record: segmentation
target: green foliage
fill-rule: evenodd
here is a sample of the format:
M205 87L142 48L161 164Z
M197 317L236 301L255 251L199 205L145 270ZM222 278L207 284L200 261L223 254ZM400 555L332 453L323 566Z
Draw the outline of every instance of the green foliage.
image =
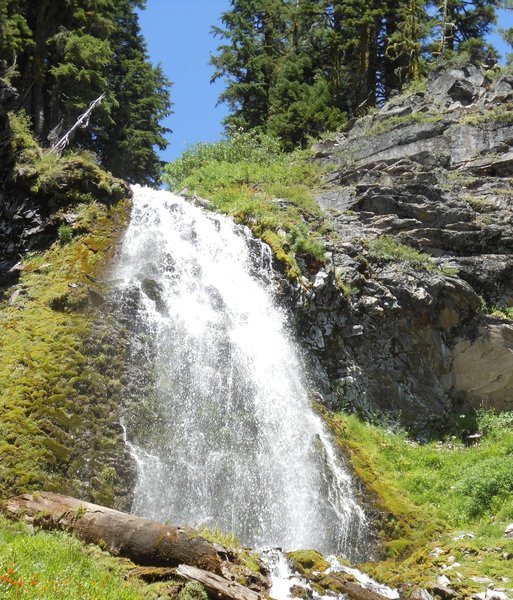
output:
M513 456L494 456L483 460L474 465L470 466L456 486L455 493L461 496L459 504L462 516L468 520L480 518L491 513L507 519L510 515L513 508L512 496L513 492Z
M436 123L444 120L444 116L440 114L436 115L428 115L420 112L416 112L409 115L393 117L391 117L381 120L364 131L364 135L369 137L381 135L391 130L396 127L413 125L413 124Z
M498 306L484 306L485 312L494 316L508 319L513 321L513 307L509 306L500 305Z
M203 167L214 164L225 163L232 165L243 163L269 166L276 160L281 160L283 156L279 141L273 136L256 132L247 133L235 132L229 140L223 140L214 144L206 143L198 143L189 148L175 161L166 165L163 178L166 184L173 190L179 190L187 178Z
M434 270L435 266L432 259L429 255L422 253L415 249L401 243L391 236L381 236L373 240L367 240L366 245L369 253L372 257L389 261L405 262L418 269L430 270Z
M269 104L269 116L267 126L268 131L282 139L283 147L289 151L298 146L305 146L310 137L317 137L327 131L333 131L339 129L347 123L347 113L339 107L332 105L333 92L327 80L319 74L311 75L313 68L310 56L290 54L286 59L277 74L276 80L270 91Z
M61 224L58 229L58 238L61 245L65 245L69 243L71 241L73 234L73 228L67 225Z
M276 257L285 264L290 275L296 277L299 273L298 257L304 258L313 267L324 261L324 246L316 230L322 223L322 213L313 198L313 191L318 184L320 172L316 164L307 161L308 155L307 151L283 152L277 139L267 134L251 132L234 134L232 138L213 144L198 144L186 151L183 156L165 167L163 181L173 190L186 189L209 199L213 209L232 215L239 221L247 225L272 248Z
M236 535L232 533L223 533L219 528L211 529L207 528L203 528L196 531L202 537L209 541L214 543L219 544L228 548L240 548L241 546L240 542Z
M40 148L33 136L31 119L28 116L25 111L20 111L9 113L9 123L13 134L12 141L12 147L13 153L17 156L17 160L21 163L26 163L37 158L40 154Z
M370 571L394 584L414 576L417 583L427 582L440 569L437 560L428 554L434 546L442 546L444 555L455 554L465 558L458 570L466 581L472 576L492 573L495 578L508 571L507 561L501 560L500 551L513 551L513 540L505 541L503 535L504 529L513 517L513 427L513 413L497 413L482 411L472 418L482 437L475 443L466 445L455 437L423 444L411 440L405 432L397 428L393 431L382 425L364 423L355 416L340 414L328 420L338 440L349 452L357 473L377 496L379 507L390 515L383 524L383 534L390 557L399 556L401 561L389 561L368 567ZM473 532L474 539L453 539L462 532ZM490 547L501 546L499 552L490 552Z
M72 143L73 148L94 150L103 164L118 176L143 183L157 182L160 171L160 162L155 147L166 148L166 130L159 122L170 113L169 84L160 68L150 65L144 40L140 34L136 9L143 7L140 0L94 0L77 0L73 3L49 0L34 2L27 0L3 0L0 9L0 26L8 35L0 37L0 56L7 58L11 82L18 88L24 109L32 119L33 128L39 141L46 145L67 132L90 103L103 93L107 96L91 115L89 127L75 131Z
M31 32L21 8L22 3L21 0L3 0L0 3L0 56L11 64L11 71L9 79L16 73L16 69L15 65L17 54L34 45L32 38Z
M129 192L124 182L115 178L109 173L99 167L96 156L87 151L67 152L62 156L54 150L44 150L37 144L32 133L30 120L24 111L8 113L13 133L12 148L15 159L15 164L12 183L18 188L38 197L42 204L48 204L51 210L77 202L85 196L92 194L107 203L114 202L127 196Z
M166 135L171 131L160 124L162 119L171 114L169 95L170 83L159 66L155 67L149 63L144 39L140 33L137 14L134 10L134 6L142 3L131 0L116 2L115 28L111 40L111 45L116 61L116 68L110 70L109 88L113 97L108 120L99 124L94 133L100 147L99 151L103 164L116 175L130 182L153 184L159 180L162 166L155 148L162 150L167 147Z
M178 596L179 600L208 600L208 596L203 586L198 582L193 581L191 582L187 582L184 587L180 592Z
M232 0L231 9L222 14L223 27L214 27L214 34L223 40L211 62L215 68L213 80L224 78L227 85L219 100L228 102L231 112L225 121L228 131L258 129L270 132L279 137L287 150L305 144L308 136L317 136L328 130L343 126L348 117L361 116L387 99L392 92L419 80L434 60L459 58L481 63L495 52L483 41L494 23L498 0L449 0L445 11L445 3L428 0L337 0L333 2L326 0Z
M397 505L420 511L419 516L426 520L435 518L453 528L464 527L474 524L476 519L493 517L502 506L511 501L511 450L513 442L513 431L509 426L513 419L513 413L504 413L498 416L492 413L479 413L478 418L478 430L484 435L479 444L467 446L453 438L444 443L434 441L423 445L411 441L405 432L398 431L393 433L376 425L364 424L355 417L343 415L338 416L339 433L349 444L352 451L364 460L374 473L381 474L375 484L380 490L386 489ZM493 504L496 510L490 511ZM505 464L503 469L498 463Z
M148 597L143 594L141 585L125 582L127 567L98 552L93 556L82 543L67 534L61 533L30 532L27 527L0 519L0 596L6 600L60 600L64 598L72 598L76 600L141 600Z
M513 124L513 111L507 108L499 106L499 107L483 112L469 113L461 122L471 124L492 123L497 122L495 123Z

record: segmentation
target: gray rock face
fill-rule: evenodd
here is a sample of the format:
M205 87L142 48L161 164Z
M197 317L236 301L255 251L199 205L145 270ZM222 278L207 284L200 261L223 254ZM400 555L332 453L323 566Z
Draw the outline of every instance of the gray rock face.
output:
M54 225L42 213L40 208L29 198L14 192L8 184L11 177L14 164L11 148L11 140L12 136L7 112L14 107L18 96L15 90L2 79L3 73L0 65L0 285L16 275L12 270L20 254L37 248L45 241L46 230Z
M292 292L298 327L310 349L325 397L335 407L346 406L371 418L380 414L418 431L441 426L452 412L470 410L482 405L502 410L513 410L513 325L505 317L484 314L483 305L513 308L513 79L507 76L491 80L480 67L453 67L433 73L427 91L394 99L377 113L359 120L350 131L318 144L315 152L318 160L337 165L326 178L326 187L317 198L338 234L338 241L331 244L328 263L321 278L313 275L310 283L298 283ZM380 238L392 243L392 255L378 248ZM422 252L416 261L414 250Z

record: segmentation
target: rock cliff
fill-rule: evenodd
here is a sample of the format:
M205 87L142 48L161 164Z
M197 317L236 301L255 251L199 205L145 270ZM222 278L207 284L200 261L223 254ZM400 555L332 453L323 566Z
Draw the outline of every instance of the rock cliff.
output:
M332 223L337 234L327 241L328 266L309 282L304 281L293 290L297 324L314 358L326 399L335 407L344 405L370 418L385 414L416 431L443 426L449 418L480 407L513 410L513 326L508 317L513 301L513 187L513 77L484 70L476 66L450 66L432 73L425 88L394 98L376 112L356 121L350 131L322 141L316 145L316 159L329 167L325 189L316 198Z

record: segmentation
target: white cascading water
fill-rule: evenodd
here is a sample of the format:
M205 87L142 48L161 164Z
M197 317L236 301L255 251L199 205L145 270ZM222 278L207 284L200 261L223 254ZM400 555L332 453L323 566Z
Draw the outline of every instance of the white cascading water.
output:
M365 533L365 516L355 499L352 482L321 420L311 407L303 362L288 330L286 313L275 302L271 280L271 250L227 217L208 213L171 193L134 186L134 208L115 274L121 296L137 293L136 327L152 339L152 385L141 390L141 397L126 410L126 439L139 468L133 510L137 514L182 525L205 526L236 534L243 544L258 548L275 545L288 550L310 548L355 559L362 558L361 542Z

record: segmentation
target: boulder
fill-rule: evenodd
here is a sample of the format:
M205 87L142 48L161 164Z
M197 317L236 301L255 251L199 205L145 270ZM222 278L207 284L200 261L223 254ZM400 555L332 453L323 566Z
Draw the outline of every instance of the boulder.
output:
M513 325L501 323L490 323L481 327L474 339L464 339L456 343L453 352L453 360L451 372L453 379L453 392L457 395L464 394L468 408L493 408L499 411L506 410L513 410Z

